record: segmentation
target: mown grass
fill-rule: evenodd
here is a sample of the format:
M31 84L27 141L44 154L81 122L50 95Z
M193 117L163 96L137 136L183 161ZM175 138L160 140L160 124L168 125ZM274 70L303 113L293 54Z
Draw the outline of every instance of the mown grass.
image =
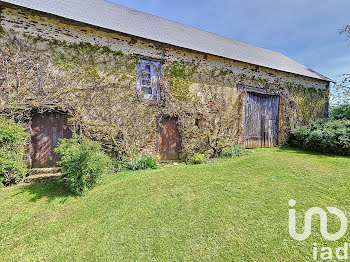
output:
M337 247L350 240L349 232L343 238L334 242L324 241L319 232L319 220L313 219L313 234L308 240L301 242L293 240L288 234L288 200L292 198L297 201L296 207L299 230L303 225L303 218L306 210L314 206L325 207L334 206L340 209L350 218L350 158L307 153L294 149L258 149L239 159L221 160L201 165L193 166L182 165L153 170L120 173L106 177L94 188L82 197L71 196L58 184L42 184L0 189L0 261L185 261L311 261L313 243L317 242L321 246ZM336 232L340 224L336 217L329 216L328 226L330 232Z

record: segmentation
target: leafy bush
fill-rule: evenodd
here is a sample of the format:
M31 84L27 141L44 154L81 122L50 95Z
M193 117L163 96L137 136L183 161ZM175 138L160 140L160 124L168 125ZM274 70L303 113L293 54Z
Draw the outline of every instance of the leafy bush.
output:
M125 170L142 170L147 169L149 168L154 169L158 168L159 165L158 160L148 156L144 156L137 153L132 157L126 157L122 160L118 162L117 163L117 169L118 171Z
M102 151L101 145L97 142L88 140L78 136L76 136L70 139L61 139L58 146L55 151L60 156L60 160L58 163L62 168L62 181L70 192L80 195L84 194L88 189L95 185L100 177L104 174L108 173L113 170L112 162L109 156Z
M186 159L186 163L191 164L202 164L205 160L205 155L203 154L196 153L190 156Z
M341 106L331 107L330 111L330 115L331 119L336 120L342 119L346 119L350 120L350 105L339 105Z
M289 140L289 144L293 147L309 150L317 152L328 153L332 153L344 155L350 155L350 120L334 120L330 121L325 120L321 120L312 123L306 126L301 127L296 129L292 131Z
M244 148L239 145L232 145L234 146L223 148L221 151L219 156L222 158L232 158L239 157L243 156L246 152Z
M23 126L14 122L13 120L4 119L0 119L0 185L6 186L22 181L28 173L28 169L26 163L23 161L24 159L28 138L28 134Z

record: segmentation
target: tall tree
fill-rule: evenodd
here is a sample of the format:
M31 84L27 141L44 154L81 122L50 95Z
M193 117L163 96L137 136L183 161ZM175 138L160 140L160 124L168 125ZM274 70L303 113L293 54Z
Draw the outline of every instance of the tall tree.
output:
M335 86L334 91L332 94L332 103L336 105L349 104L350 106L350 73L348 73L342 75L342 80L338 83ZM350 42L350 25L345 26L339 30L340 35L346 35L348 41Z

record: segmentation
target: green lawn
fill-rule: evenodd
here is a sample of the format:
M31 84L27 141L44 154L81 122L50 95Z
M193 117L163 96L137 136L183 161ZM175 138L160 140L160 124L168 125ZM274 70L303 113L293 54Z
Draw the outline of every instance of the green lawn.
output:
M22 186L0 189L0 261L7 261L208 261L311 261L313 243L317 242L321 246L339 247L350 240L350 229L344 238L334 242L324 241L319 232L319 220L313 219L313 233L308 240L301 242L293 240L288 234L288 200L292 198L296 200L298 228L302 228L305 211L314 206L324 207L331 206L339 208L345 213L350 221L350 158L312 154L294 150L277 148L254 150L242 158L226 160L219 160L196 166L179 165L155 170L120 173L106 177L84 197L69 196L58 184L47 184ZM340 224L335 217L329 216L328 226L330 232L336 232Z

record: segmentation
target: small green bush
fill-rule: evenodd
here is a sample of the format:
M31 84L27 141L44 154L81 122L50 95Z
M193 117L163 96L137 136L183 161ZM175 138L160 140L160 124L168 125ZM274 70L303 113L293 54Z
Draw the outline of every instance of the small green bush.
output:
M28 134L25 129L21 124L16 123L12 120L0 118L0 185L6 186L17 183L23 180L28 173L27 165L24 161L24 158L28 141Z
M76 136L70 139L61 139L58 146L55 151L60 156L60 160L58 163L62 168L62 181L69 191L78 195L82 195L90 188L95 185L102 175L111 172L113 168L112 162L109 156L103 152L101 145L97 142L88 140L78 136Z
M202 154L196 153L192 155L187 158L186 161L187 164L200 164L204 163L205 159L206 159L204 154Z
M242 146L238 145L232 145L234 146L227 147L222 149L219 155L222 158L232 158L239 157L243 156L246 152L244 148Z
M147 168L155 169L159 167L159 163L157 159L148 156L144 156L138 153L131 157L126 157L122 160L117 162L117 171L128 170L140 170L149 169Z
M331 119L336 120L342 119L346 119L350 120L350 105L341 105L339 106L331 107L330 111L330 115Z
M327 153L333 153L343 155L350 155L350 120L346 120L322 120L314 122L306 126L301 127L291 131L291 134L288 142L290 146L302 149L316 152Z

